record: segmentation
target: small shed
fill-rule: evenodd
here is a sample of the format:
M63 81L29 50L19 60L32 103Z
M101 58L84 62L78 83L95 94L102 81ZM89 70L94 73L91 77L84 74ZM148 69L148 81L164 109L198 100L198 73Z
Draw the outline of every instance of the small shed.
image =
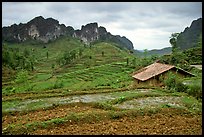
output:
M180 68L176 67L172 65L155 62L155 63L152 64L148 66L141 69L134 73L132 77L134 78L134 87L138 87L153 86L162 86L164 85L163 80L168 77L167 76L168 72L171 72L181 77L194 76L196 76L195 75Z

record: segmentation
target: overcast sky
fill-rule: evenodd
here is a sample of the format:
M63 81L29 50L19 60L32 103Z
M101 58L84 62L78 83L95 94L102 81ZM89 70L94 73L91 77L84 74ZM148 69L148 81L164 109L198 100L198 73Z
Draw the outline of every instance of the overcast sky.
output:
M114 35L119 35L124 36L131 40L133 44L135 49L141 50L146 49L150 50L153 49L160 49L171 46L169 43L169 38L172 33L184 31L185 28L190 26L192 21L202 17L202 2L56 2L12 2L3 2L2 7L2 26L9 26L13 24L26 23L35 17L40 15L46 18L51 17L58 20L60 24L64 24L67 26L71 26L75 29L81 29L81 26L93 22L97 22L99 26L105 27L107 31Z

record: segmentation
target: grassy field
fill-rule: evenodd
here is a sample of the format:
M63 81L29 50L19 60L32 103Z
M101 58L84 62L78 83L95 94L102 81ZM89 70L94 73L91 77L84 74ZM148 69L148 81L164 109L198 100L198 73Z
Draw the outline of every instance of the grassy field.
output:
M171 91L159 88L151 89L133 89L133 79L130 75L140 67L133 67L130 62L127 64L127 58L131 61L135 56L124 50L119 49L112 43L98 43L94 45L85 47L79 40L64 37L47 44L37 44L32 42L17 44L5 44L11 48L19 48L22 53L26 47L35 58L34 71L28 71L28 79L23 82L17 83L17 76L19 72L8 68L2 65L2 134L202 134L202 100L198 100L187 93L181 92ZM64 53L73 51L76 50L76 58L70 63L63 66L56 63ZM202 84L202 77L200 71L198 76L193 78L183 80L195 86L194 80ZM156 123L149 123L150 119L154 119ZM81 56L79 53L80 49L82 52ZM138 62L143 59L138 59L137 64ZM172 118L172 121L167 121ZM132 125L133 123L138 125Z

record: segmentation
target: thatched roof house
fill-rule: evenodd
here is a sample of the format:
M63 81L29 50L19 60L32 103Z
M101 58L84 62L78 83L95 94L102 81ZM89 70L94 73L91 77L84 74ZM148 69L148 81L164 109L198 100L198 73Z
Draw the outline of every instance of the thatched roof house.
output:
M135 79L135 83L133 84L137 87L150 86L163 86L163 78L164 80L166 76L167 78L167 73L170 72L172 72L182 77L191 76L196 76L180 68L176 67L172 65L164 64L156 62L152 64L146 67L141 69L134 73L132 77Z

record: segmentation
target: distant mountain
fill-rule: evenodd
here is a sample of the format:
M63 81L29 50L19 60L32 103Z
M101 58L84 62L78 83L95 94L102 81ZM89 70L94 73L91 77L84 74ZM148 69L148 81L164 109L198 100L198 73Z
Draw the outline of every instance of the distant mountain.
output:
M172 47L165 47L167 48L159 49L147 50L147 52L146 54L144 50L135 50L134 53L135 54L139 56L149 56L154 55L161 56L166 54L170 54L172 50Z
M159 49L149 50L148 53L148 55L161 55L170 54L172 50L172 47L165 47L167 48Z
M97 23L90 23L86 25L81 27L81 30L74 30L74 28L70 26L67 26L67 27L63 24L59 24L59 21L55 20L56 19L50 18L45 19L41 16L38 16L33 19L27 23L24 24L20 23L19 25L15 24L12 25L8 27L3 27L2 30L2 39L3 41L14 42L22 42L31 39L37 40L46 43L50 41L54 40L61 36L69 36L73 37L78 38L86 44L89 44L96 41L108 41L112 42L117 43L120 48L125 48L131 50L133 50L133 45L131 41L125 37L121 37L120 35L113 35L105 30L107 29L101 26L99 28Z
M188 49L194 47L198 46L197 45L197 43L199 39L199 37L202 37L202 18L198 18L200 19L195 20L191 23L190 27L186 27L184 31L180 33L177 39L177 46L182 50Z

